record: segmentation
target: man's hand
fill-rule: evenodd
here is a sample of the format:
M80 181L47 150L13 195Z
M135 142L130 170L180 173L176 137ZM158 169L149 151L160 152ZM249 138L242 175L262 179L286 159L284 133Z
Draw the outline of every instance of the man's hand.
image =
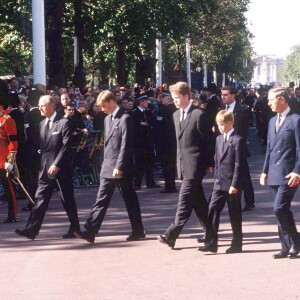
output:
M117 169L114 169L113 172L113 177L119 176L122 175L122 171Z
M294 187L298 185L300 181L300 178L298 174L291 172L292 173L288 174L285 178L289 179L288 184L289 187Z
M5 162L5 169L9 172L10 172L14 169L12 168L14 167L12 163Z
M262 172L260 179L260 184L263 185L267 185L267 174L263 173Z
M238 189L234 187L231 186L229 190L229 194L236 194L238 191Z
M54 165L51 165L48 171L49 174L52 175L56 175L59 171L60 169Z
M212 173L213 171L213 167L206 167L206 172L208 173Z

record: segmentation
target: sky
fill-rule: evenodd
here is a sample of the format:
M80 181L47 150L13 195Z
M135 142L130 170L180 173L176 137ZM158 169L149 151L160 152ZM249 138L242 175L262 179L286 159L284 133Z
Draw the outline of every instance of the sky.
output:
M247 12L248 23L248 27L254 36L253 42L254 50L258 55L275 55L279 58L284 58L291 52L291 48L295 45L300 44L300 0L251 0L248 13Z

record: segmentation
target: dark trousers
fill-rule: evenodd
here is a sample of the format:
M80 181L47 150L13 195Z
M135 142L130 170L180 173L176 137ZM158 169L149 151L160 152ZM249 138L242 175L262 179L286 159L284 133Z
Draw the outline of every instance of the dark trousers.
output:
M149 147L150 148L139 148L135 149L134 155L135 163L135 172L134 185L138 187L140 187L142 183L142 179L144 174L145 174L146 184L146 186L151 186L155 184L153 177L153 149Z
M226 191L214 190L213 191L211 199L209 206L208 219L209 225L212 230L211 239L210 243L217 245L218 241L218 232L220 219L220 215L224 207L227 201L229 215L232 229L233 233L233 237L232 241L231 246L236 247L242 247L242 223L241 200L241 192L234 194L230 194Z
M158 152L158 155L160 159L163 174L165 181L165 189L173 189L175 188L175 184L176 164L176 144L175 146L171 146L169 147L165 145L165 147L161 147L163 146L157 148Z
M185 224L190 217L193 210L194 210L198 219L200 223L206 232L207 226L207 219L208 207L202 185L202 178L200 179L194 179L190 180L186 179L183 180L179 194L178 204L175 219L173 223L169 226L165 233L168 240L176 240L180 234Z
M100 178L100 184L95 204L93 205L92 210L90 216L86 222L84 226L88 231L94 234L97 234L100 228L104 218L111 199L116 186L118 186L124 201L132 228L132 233L137 235L144 234L144 228L142 223L141 212L139 203L136 192L133 188L132 179L130 178L112 179Z
M33 207L28 220L25 230L28 234L35 236L38 235L40 229L54 189L56 186L59 189L62 203L67 215L70 222L70 226L68 232L72 233L80 230L79 219L78 220L77 208L74 196L73 184L71 175L64 177L57 176L57 180L53 179L39 179L38 186L35 197L36 198L36 202Z
M252 207L255 205L254 194L254 190L251 178L248 162L247 163L244 167L244 172L242 182L242 189L244 193L245 206Z
M298 186L291 188L285 184L281 186L271 186L272 194L274 198L274 210L278 223L278 229L282 252L288 252L293 244L299 246L299 238L292 211L290 210L291 206L291 202L297 190Z
M8 218L12 218L17 219L17 205L15 193L14 186L11 179L6 177L6 170L4 169L0 169L0 176L1 180L5 193L8 204Z

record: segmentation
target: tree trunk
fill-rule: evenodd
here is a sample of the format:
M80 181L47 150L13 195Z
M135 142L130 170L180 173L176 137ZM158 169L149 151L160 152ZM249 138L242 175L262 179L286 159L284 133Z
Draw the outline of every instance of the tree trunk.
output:
M78 49L77 47L78 55L78 61L76 66L75 64L73 83L82 90L85 88L86 80L86 76L85 71L83 65L83 52L84 30L84 26L82 18L82 0L74 0L74 7L75 15L74 13L75 36L77 39Z
M66 82L65 72L64 65L64 50L62 36L63 28L62 23L62 19L64 8L65 0L53 0L51 1L47 1L47 30L46 37L48 44L48 67L49 85L51 86L55 85L60 86L65 86Z
M116 67L117 81L120 86L126 85L127 81L126 74L126 58L125 45L123 44L117 44L116 55Z

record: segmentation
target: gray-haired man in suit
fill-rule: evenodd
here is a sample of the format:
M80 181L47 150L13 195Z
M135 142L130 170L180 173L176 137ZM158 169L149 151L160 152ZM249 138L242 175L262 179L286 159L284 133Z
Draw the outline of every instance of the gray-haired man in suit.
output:
M286 89L279 87L270 90L268 96L268 103L273 112L278 113L269 122L267 147L265 160L260 180L261 184L270 186L274 199L274 210L278 223L279 236L281 243L281 249L278 253L273 255L273 259L287 258L285 257L293 258L297 256L300 251L300 241L293 215L290 209L292 201L298 187L300 180L300 116L292 112L288 104L289 96Z

